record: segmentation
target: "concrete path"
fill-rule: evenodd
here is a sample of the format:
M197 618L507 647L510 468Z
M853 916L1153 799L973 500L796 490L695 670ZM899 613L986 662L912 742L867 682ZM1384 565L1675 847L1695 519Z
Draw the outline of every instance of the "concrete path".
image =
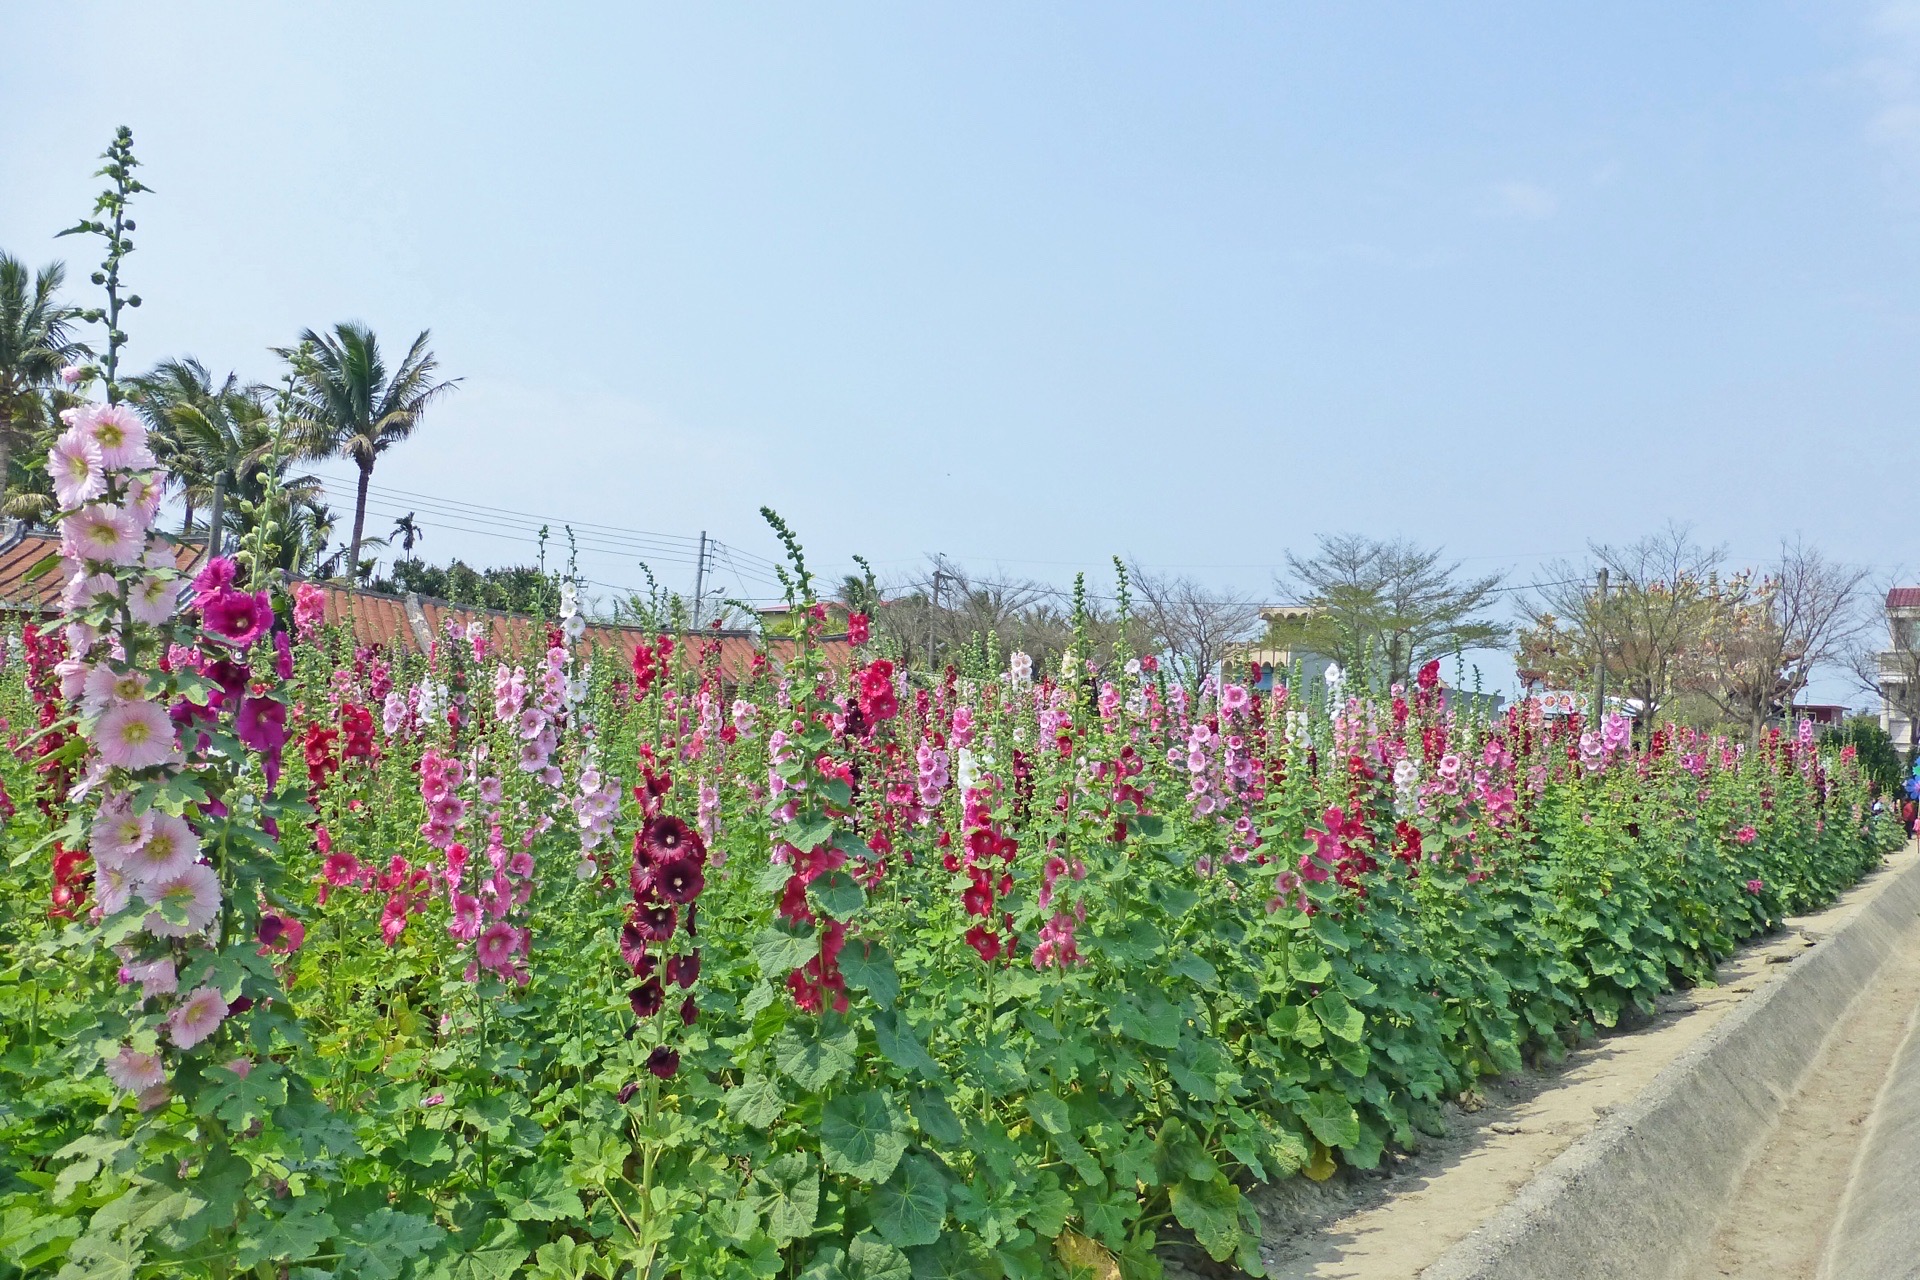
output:
M1742 1175L1719 1220L1700 1277L1764 1280L1920 1280L1920 1039L1914 1032L1920 1009L1920 929L1909 929L1880 971L1832 1029L1800 1087L1784 1105L1770 1135Z

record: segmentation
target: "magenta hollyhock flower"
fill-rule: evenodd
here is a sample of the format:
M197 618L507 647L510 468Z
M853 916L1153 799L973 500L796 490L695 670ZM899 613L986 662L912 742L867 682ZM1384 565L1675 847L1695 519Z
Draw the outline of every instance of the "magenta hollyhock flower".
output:
M164 1084L165 1078L164 1067L158 1054L138 1052L130 1045L122 1045L116 1055L107 1061L106 1072L116 1087L134 1093L140 1093Z
M242 743L250 749L260 753L277 755L283 750L288 740L286 722L288 710L285 704L274 699L263 697L246 697L241 702L235 721L235 730Z
M204 986L196 989L168 1015L169 1035L175 1045L183 1049L190 1049L212 1035L228 1014L228 1006L217 989Z
M163 937L189 937L203 932L217 918L222 898L219 882L212 868L197 862L178 875L160 883L141 887L141 897L151 905L176 904L185 910L185 923L174 923L158 912L150 913L143 924L152 935Z
M174 757L176 750L174 727L166 709L155 702L142 699L125 701L108 708L102 715L95 730L94 741L101 759L110 766L136 770L159 765Z
M262 916L258 926L257 936L261 944L259 954L277 953L288 954L298 950L304 941L304 925L294 919L274 913L269 913Z
M228 589L218 592L201 604L202 615L206 628L222 641L238 649L248 648L263 635L272 624L273 616L270 599L265 592L250 593Z
M192 581L195 608L201 608L210 600L231 587L236 577L237 567L231 559L221 556L212 559L198 572Z

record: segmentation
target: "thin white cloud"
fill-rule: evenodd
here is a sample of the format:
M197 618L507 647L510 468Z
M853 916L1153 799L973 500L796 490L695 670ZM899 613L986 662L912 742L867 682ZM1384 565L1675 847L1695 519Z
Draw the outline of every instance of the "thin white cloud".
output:
M1541 220L1554 216L1559 206L1558 197L1550 190L1536 183L1519 180L1510 180L1495 184L1492 189L1491 211L1494 216L1526 220Z
M1893 176L1909 180L1920 177L1920 0L1890 0L1874 9L1867 21L1867 33L1872 53L1858 66L1858 79L1867 87L1875 102L1864 128L1867 140L1882 150L1894 171Z

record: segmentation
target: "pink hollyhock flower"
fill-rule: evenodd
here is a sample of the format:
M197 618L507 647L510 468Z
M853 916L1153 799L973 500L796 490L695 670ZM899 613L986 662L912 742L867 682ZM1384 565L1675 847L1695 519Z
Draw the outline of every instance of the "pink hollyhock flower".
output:
M109 469L134 470L149 468L155 465L155 459L148 445L148 430L134 412L124 404L98 405L76 425L86 432L99 448L103 464Z
M326 592L319 586L303 582L294 584L292 589L294 599L293 616L296 629L301 639L310 638L325 622Z
M164 1067L158 1054L137 1052L129 1045L122 1045L115 1057L108 1060L106 1067L107 1074L116 1087L130 1092L139 1093L165 1084Z
M91 829L89 847L99 867L123 867L146 841L153 829L154 812L150 811L136 815L132 810L130 800L124 796L117 796L102 804Z
M169 880L141 888L141 897L151 905L175 904L184 910L185 923L174 923L159 912L149 914L145 922L145 929L153 935L163 937L189 937L203 932L217 918L222 898L219 882L211 867L197 863Z
M1749 894L1756 896L1762 895L1765 887L1764 881L1759 879L1752 879L1746 882L1746 889Z
M48 455L48 471L57 501L62 509L72 509L100 497L106 490L106 477L100 448L92 438L79 429L70 429L59 436Z
M199 857L200 839L185 819L171 814L152 813L152 827L148 838L127 860L127 871L137 885L155 884L172 879L186 870Z
M176 752L174 728L165 708L152 701L142 699L123 702L109 708L102 714L95 731L95 745L103 761L110 766L136 770L156 766L173 758Z
M77 560L129 567L139 562L144 549L144 528L126 512L118 508L97 503L82 508L61 521L62 551Z
M1739 829L1735 834L1736 841L1743 845L1752 844L1757 837L1757 831L1750 824Z
M211 559L196 575L192 581L195 608L204 607L205 603L232 586L238 569L230 558L222 556Z
M249 647L264 634L272 624L273 616L270 599L265 592L251 593L225 589L204 600L201 606L203 620L208 630L221 640L239 650Z
M135 620L147 625L160 626L172 621L178 606L180 584L177 580L148 575L135 584L129 595L129 611Z
M164 956L153 960L131 964L125 970L128 982L137 982L141 984L143 998L174 994L178 991L177 972L172 958Z
M183 1049L190 1049L211 1036L228 1014L229 1008L217 989L204 986L196 989L168 1015L169 1035L175 1045Z

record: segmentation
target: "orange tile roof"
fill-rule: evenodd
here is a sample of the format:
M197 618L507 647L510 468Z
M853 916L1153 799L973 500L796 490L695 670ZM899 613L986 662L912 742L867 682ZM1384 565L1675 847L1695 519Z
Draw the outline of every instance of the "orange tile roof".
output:
M546 623L529 616L460 605L424 597L400 597L323 581L325 623L346 627L357 646L379 647L416 654L425 653L425 643L446 639L450 623L464 632L476 623L483 626L492 649L527 659L545 648ZM34 564L58 549L59 537L44 531L27 531L10 542L0 538L0 608L48 614L57 609L62 582L56 573L28 582L25 577ZM727 631L682 635L675 654L681 664L696 664L701 643L718 642L720 671L731 680L745 679L754 655L764 650L778 663L792 654L792 642L782 639L761 640L747 631ZM656 632L634 625L591 623L580 646L587 651L604 651L626 669L636 649L654 640ZM826 637L820 646L829 665L844 669L853 658L845 637ZM205 553L204 542L175 542L177 557L182 571L195 570Z

